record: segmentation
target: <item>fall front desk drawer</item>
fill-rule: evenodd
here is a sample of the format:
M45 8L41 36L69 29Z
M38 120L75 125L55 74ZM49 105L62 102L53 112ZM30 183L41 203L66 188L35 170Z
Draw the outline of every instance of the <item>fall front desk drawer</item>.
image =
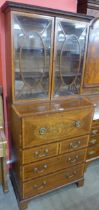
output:
M62 169L65 169L74 165L84 162L86 157L86 151L88 150L84 149L79 151L73 152L72 152L66 155L62 155L58 157L52 158L45 160L37 162L38 163L31 164L24 166L21 168L23 176L22 177L22 181L24 181L38 177L54 172Z
M37 116L25 117L22 120L22 127L23 132L22 136L23 140L22 142L23 144L23 148L32 147L30 146L35 146L48 143L55 141L60 140L71 138L78 136L84 135L89 133L91 124L90 124L92 116L92 109L88 109L72 110L72 111L49 114L46 114Z
M50 144L49 144L42 146L29 149L23 150L22 153L22 164L25 164L38 161L41 160L51 157L58 155L58 151L59 145L58 143L52 143Z
M80 179L81 178L82 178L84 170L84 164L80 164L80 165L73 167L72 168L63 170L57 173L46 176L26 182L27 183L23 183L23 198L26 198L34 196L51 190L60 186L62 186L66 184L68 184L75 181Z

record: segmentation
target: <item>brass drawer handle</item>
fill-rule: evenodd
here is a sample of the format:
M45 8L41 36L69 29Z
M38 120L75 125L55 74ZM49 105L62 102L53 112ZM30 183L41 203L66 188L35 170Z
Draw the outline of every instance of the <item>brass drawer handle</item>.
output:
M95 154L96 153L93 149L93 151L88 152L89 157L90 156Z
M66 178L70 179L74 177L77 173L77 171L75 171L71 174L66 174L65 177Z
M96 135L98 132L97 128L96 130L92 130L92 134Z
M44 181L39 185L36 184L32 187L34 188L32 189L41 190L48 184L46 183L48 182Z
M96 145L97 140L96 139L92 139L89 143L94 145L95 143Z
M37 151L35 152L35 156L36 158L40 158L48 156L48 152L49 152L47 148L44 150L44 153L42 155L41 151Z
M81 121L79 119L77 122L76 120L74 124L76 128L80 128L81 124Z
M39 168L35 167L33 170L33 172L38 173L43 173L48 167L48 165L47 164L43 164L45 165L41 168Z
M77 155L73 158L69 157L68 160L70 163L74 163L78 161L79 160L79 156Z
M43 127L39 129L40 136L41 135L42 135L46 134L47 130L47 129Z
M81 142L82 141L76 141L78 142L74 142L70 143L69 147L72 149L78 148L80 146Z

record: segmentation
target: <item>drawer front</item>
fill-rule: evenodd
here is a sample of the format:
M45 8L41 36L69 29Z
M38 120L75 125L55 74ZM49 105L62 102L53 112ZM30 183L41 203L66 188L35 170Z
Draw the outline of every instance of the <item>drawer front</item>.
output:
M97 144L99 144L99 135L94 135L90 136L89 142L89 146L93 146Z
M23 181L31 179L45 175L49 174L56 171L67 168L74 165L84 162L86 157L86 149L79 151L70 153L70 154L59 156L60 157L53 158L46 160L40 161L36 163L28 165L22 167L23 169L23 177L22 179Z
M95 127L97 126L98 128L99 124L99 120L93 120L92 122L92 126Z
M30 197L46 192L50 190L64 185L75 181L80 179L83 175L84 169L84 165L82 164L83 165L73 167L69 169L65 170L63 170L60 172L53 174L40 178L33 180L29 182L24 183L23 186L23 198L27 198Z
M91 131L92 136L93 135L95 135L99 134L99 127L93 127Z
M94 158L98 156L99 156L99 145L94 145L96 146L91 146L88 148L87 155L87 160L92 159L90 158Z
M92 113L92 109L88 108L90 109L78 110L74 110L66 112L56 113L48 115L49 114L32 117L27 117L23 118L22 124L23 128L23 148L44 144L55 141L65 139L72 138L78 136L84 135L90 132L91 123Z
M54 143L46 145L39 147L37 147L25 150L22 151L22 163L25 164L41 160L54 156L58 155L58 151L59 145L58 143Z
M61 154L75 150L77 150L88 146L89 138L88 134L87 136L83 136L78 138L75 138L70 140L66 140L60 143L60 149L59 153Z

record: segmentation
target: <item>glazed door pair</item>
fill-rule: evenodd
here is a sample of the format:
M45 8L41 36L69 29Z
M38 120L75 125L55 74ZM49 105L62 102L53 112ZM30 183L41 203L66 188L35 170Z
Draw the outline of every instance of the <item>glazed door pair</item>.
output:
M22 100L45 99L50 99L54 97L65 96L70 95L79 94L80 90L81 78L83 66L83 61L86 42L87 27L88 23L87 21L80 19L60 18L55 18L53 17L34 14L23 13L19 12L12 12L12 28L13 52L13 84L14 88L13 95L13 101L19 100L24 101Z

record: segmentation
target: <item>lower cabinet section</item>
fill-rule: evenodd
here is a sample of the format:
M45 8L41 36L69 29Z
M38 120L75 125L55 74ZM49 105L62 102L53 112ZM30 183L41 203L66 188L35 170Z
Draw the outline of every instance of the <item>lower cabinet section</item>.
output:
M89 138L93 114L93 105L89 103L88 99L80 99L73 100L73 104L66 100L64 100L62 106L61 101L56 101L53 103L48 103L48 110L42 112L41 105L38 104L37 113L33 112L35 106L31 107L31 113L28 107L26 112L25 105L21 107L20 105L12 107L12 135L13 147L15 158L11 171L11 177L19 205L20 210L27 208L27 203L31 198L48 192L66 185L73 183L77 183L79 187L83 185L87 151L88 146L89 142ZM47 102L42 105L47 106L46 105ZM54 103L54 109L52 108Z
M38 178L34 180L27 182L23 183L23 199L38 195L39 194L41 194L47 192L51 190L59 187L70 183L73 182L74 182L82 178L83 177L84 169L84 164L80 164L80 165L72 167L73 168L66 169L61 171L57 173L52 174L47 176L43 176L42 178Z

